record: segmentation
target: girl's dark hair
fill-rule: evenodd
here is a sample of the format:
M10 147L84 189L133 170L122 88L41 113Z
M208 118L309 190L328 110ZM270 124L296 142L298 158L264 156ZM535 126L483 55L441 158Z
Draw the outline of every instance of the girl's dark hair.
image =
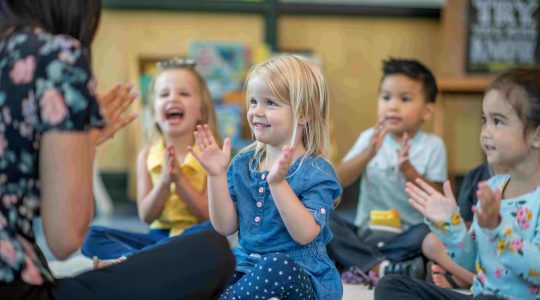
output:
M497 77L487 88L486 93L492 90L498 90L504 98L512 105L521 121L525 124L525 129L533 129L540 126L540 68L536 67L534 68L518 68L507 71Z
M65 34L73 37L80 41L82 46L88 50L97 30L101 13L101 0L0 0L0 14L3 20L0 26L1 32L5 32L9 27L15 26L15 30L28 25L41 27L45 30L53 34Z

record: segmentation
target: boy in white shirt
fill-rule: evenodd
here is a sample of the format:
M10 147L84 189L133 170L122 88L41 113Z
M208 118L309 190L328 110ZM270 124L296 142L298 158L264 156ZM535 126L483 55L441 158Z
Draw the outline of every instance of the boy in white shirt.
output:
M373 127L362 132L354 145L337 168L337 173L342 185L347 188L361 176L359 200L354 226L344 224L342 220L335 218L329 222L335 237L329 248L339 264L340 257L347 259L342 265L347 268L353 266L358 267L352 271L363 273L371 271L380 276L384 273L400 273L415 277L425 277L425 269L422 257L422 243L429 230L423 222L423 216L408 203L409 196L404 191L406 182L421 178L438 190L442 190L442 184L447 178L447 159L444 143L439 137L420 131L421 125L432 117L437 90L435 79L431 72L419 62L414 60L392 59L383 62L383 76L381 80L378 101L378 123ZM368 226L371 210L388 210L395 209L400 213L403 232L380 247L368 237Z

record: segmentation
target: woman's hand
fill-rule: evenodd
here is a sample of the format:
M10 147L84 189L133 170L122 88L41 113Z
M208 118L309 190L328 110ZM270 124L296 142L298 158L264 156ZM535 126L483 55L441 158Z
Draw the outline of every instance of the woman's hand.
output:
M132 92L133 84L116 84L110 91L102 95L98 95L97 99L102 115L106 122L106 126L104 128L92 130L92 137L96 146L101 144L114 136L115 133L135 119L138 115L134 114L125 115L123 114L139 94L138 92Z
M409 202L412 206L423 214L427 218L433 222L443 221L448 219L457 207L455 198L449 181L445 182L443 187L444 195L439 192L421 179L416 179L416 185L410 182L406 183L405 191L410 197Z
M290 145L283 147L281 155L278 159L273 165L269 173L266 181L270 184L279 182L284 179L287 173L292 162L292 155L294 151L294 146Z
M229 137L225 139L222 150L217 144L210 128L207 124L203 125L197 125L194 135L197 146L199 147L200 153L195 152L192 147L188 147L189 150L205 169L210 177L225 174L230 160L231 146L231 141Z
M481 207L473 206L473 211L476 215L478 225L483 228L492 229L496 228L500 224L501 220L500 213L500 204L502 196L501 192L498 188L495 192L490 188L486 182L479 182L477 192L477 197Z

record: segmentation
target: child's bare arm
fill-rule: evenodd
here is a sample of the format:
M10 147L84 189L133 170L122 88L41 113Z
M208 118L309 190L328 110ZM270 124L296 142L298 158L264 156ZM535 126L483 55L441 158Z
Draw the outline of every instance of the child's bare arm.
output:
M231 141L228 137L224 142L223 149L217 144L208 125L201 126L199 124L194 134L196 142L201 152L196 154L190 147L190 151L206 170L208 174L208 186L209 214L212 224L217 232L223 235L229 235L237 231L238 227L237 212L229 192L226 172L230 157L230 149Z
M294 150L294 146L285 146L279 159L275 162L270 171L267 179L271 193L277 208L291 237L298 243L303 245L308 244L320 233L320 226L316 223L314 218L304 205L303 205L286 180L285 177L292 161L292 154Z
M413 182L418 178L422 180L428 184L439 192L443 192L442 183L434 182L430 181L416 171L416 170L408 160L407 161L400 165L400 170L408 182Z
M353 183L363 172L369 162L377 153L381 147L385 136L388 132L388 129L384 127L384 121L380 120L374 128L373 134L367 147L351 159L343 162L337 167L336 172L340 182L343 187L347 187Z
M212 224L217 232L225 236L231 235L238 230L238 219L235 206L229 192L226 174L215 176L208 176L208 187L209 209L209 213Z
M178 178L175 179L176 192L178 195L184 202L192 213L200 220L205 221L209 219L208 202L208 196L205 188L201 193L193 186L187 177L183 173L179 173Z
M154 187L152 183L150 175L147 169L146 164L148 153L148 149L146 148L139 153L137 163L137 199L139 218L146 223L151 223L160 216L164 204L168 196L170 189L170 182L165 178L161 177Z
M174 147L167 147L169 158L171 162L171 178L176 188L176 193L183 201L191 212L200 220L209 220L208 203L208 198L206 188L202 191L198 191L192 184L186 175L182 172L175 153Z
M411 164L408 156L408 152L410 148L410 144L408 143L409 139L408 135L409 134L405 133L402 139L401 143L401 147L398 153L398 158L399 170L404 176L407 182L414 182L418 178L428 184L442 194L443 190L443 186L442 183L434 182L429 180L417 172L416 168Z
M336 172L341 185L344 187L350 186L363 172L365 168L369 162L373 157L369 150L370 149L365 149L357 155L351 159L347 161L343 162L336 168Z

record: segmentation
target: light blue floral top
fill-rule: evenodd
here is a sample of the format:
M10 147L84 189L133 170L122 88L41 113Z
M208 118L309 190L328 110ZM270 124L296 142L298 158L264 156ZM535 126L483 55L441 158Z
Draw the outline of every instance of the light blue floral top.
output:
M473 283L472 291L476 295L482 294L493 295L507 299L540 299L540 186L533 191L519 197L502 200L500 209L501 221L499 226L492 230L481 228L478 224L475 215L469 232L467 232L464 223L459 214L458 209L447 221L432 223L428 222L431 228L444 243L447 251L454 261L476 274ZM487 183L493 189L499 188L502 192L510 179L509 175L499 175L491 178Z
M38 28L27 27L20 30L6 33L0 41L0 284L21 280L30 284L39 285L54 280L48 268L44 257L36 244L32 226L32 219L40 213L39 154L41 135L50 130L78 131L104 125L94 93L95 81L91 74L89 59L78 41L70 37L61 35L52 35Z
M237 264L237 271L247 273L266 255L278 252L286 254L297 262L310 276L315 292L316 300L336 300L342 298L342 284L337 270L327 254L326 247L333 237L327 223L334 208L334 200L341 195L342 190L335 173L330 163L321 157L309 156L297 159L290 167L285 178L301 202L311 214L320 227L320 233L310 244L302 245L294 241L287 229L272 197L266 178L268 171L260 172L256 170L258 163L258 158L251 160L255 150L251 150L235 156L227 172L229 190L237 211L239 227L239 243L241 247L233 249Z

